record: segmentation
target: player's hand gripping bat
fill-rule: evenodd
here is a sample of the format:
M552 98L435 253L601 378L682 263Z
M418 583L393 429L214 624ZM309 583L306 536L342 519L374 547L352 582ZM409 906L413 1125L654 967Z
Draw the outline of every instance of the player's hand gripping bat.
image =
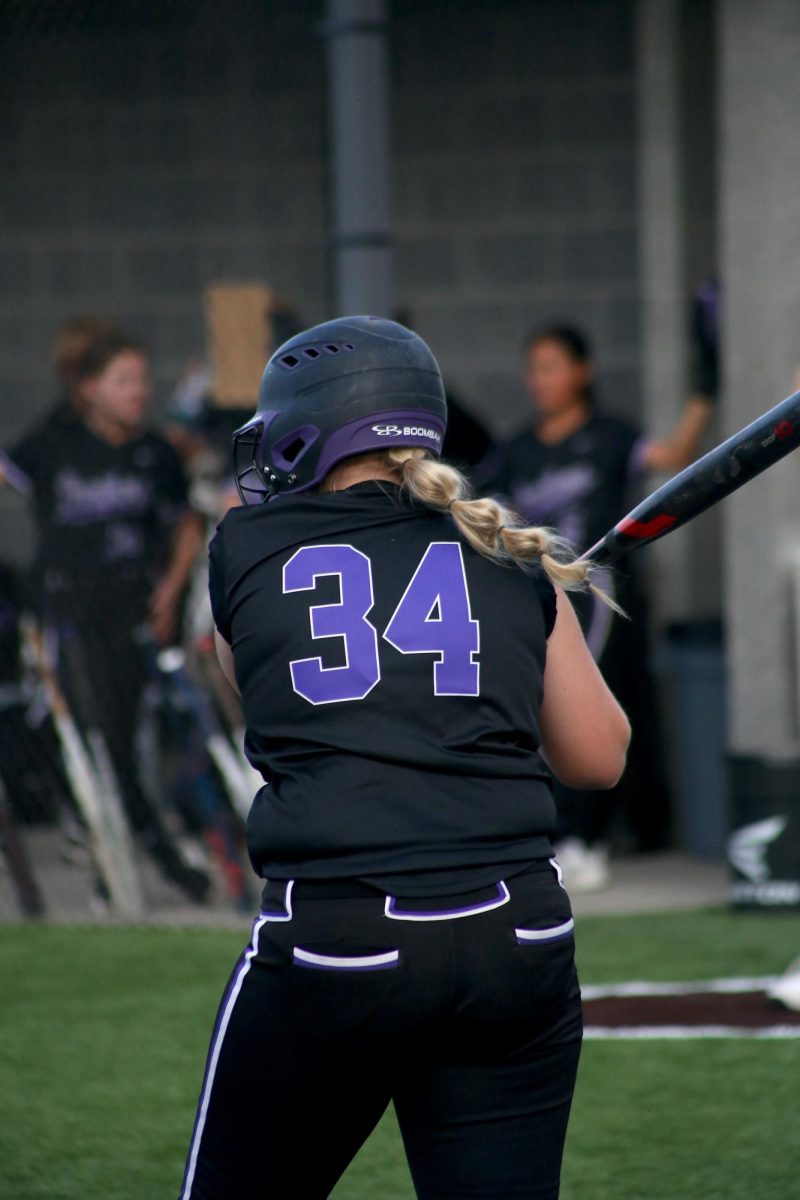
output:
M599 565L609 564L631 550L660 538L702 513L800 446L800 392L796 392L676 475L627 514L599 541L581 556Z

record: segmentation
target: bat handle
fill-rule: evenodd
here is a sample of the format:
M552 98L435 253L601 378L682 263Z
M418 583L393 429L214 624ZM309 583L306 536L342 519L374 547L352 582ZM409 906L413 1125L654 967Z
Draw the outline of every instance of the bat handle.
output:
M624 553L624 549L617 540L615 532L612 530L590 548L580 555L579 561L588 562L597 567L609 565L617 560Z
M609 565L633 548L643 546L661 537L670 530L682 524L675 516L662 512L644 519L636 519L635 510L620 521L599 541L581 556L581 560L589 560L598 566Z

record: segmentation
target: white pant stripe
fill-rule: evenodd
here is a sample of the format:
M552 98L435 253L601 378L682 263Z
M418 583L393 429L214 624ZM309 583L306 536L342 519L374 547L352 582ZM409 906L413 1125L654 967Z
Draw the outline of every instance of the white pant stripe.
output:
M260 930L269 918L261 917L256 922L253 929L252 944L246 955L229 995L210 1054L207 1076L201 1100L197 1122L191 1146L184 1188L180 1200L190 1200L200 1146L204 1130L216 1070L222 1045L233 1010L245 978L249 972L252 961L258 951L258 941Z

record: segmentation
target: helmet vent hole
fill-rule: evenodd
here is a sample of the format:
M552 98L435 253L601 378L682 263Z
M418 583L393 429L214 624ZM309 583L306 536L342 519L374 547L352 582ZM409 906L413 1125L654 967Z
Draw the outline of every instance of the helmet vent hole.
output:
M320 356L320 351L313 347L308 347L303 349L303 354L308 358L313 360Z
M333 355L339 353L339 346L332 344L325 344L324 348L326 352Z
M280 451L281 456L287 463L294 463L306 444L304 438L297 437Z
M347 351L355 351L355 346L350 343L343 343L343 349Z
M285 366L290 370L298 366L300 361L294 354L285 354L280 360L281 364Z

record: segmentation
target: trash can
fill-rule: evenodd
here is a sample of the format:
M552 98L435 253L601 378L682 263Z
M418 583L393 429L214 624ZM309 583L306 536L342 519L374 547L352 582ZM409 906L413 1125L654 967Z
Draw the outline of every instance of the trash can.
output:
M680 844L693 854L709 858L724 859L729 825L728 818L726 764L726 678L722 621L717 619L669 624L660 658L669 700L669 720L674 770L676 831Z
M800 909L800 761L772 762L758 757L731 756L729 763L731 829L727 850L732 876L730 900L735 909L780 911Z

